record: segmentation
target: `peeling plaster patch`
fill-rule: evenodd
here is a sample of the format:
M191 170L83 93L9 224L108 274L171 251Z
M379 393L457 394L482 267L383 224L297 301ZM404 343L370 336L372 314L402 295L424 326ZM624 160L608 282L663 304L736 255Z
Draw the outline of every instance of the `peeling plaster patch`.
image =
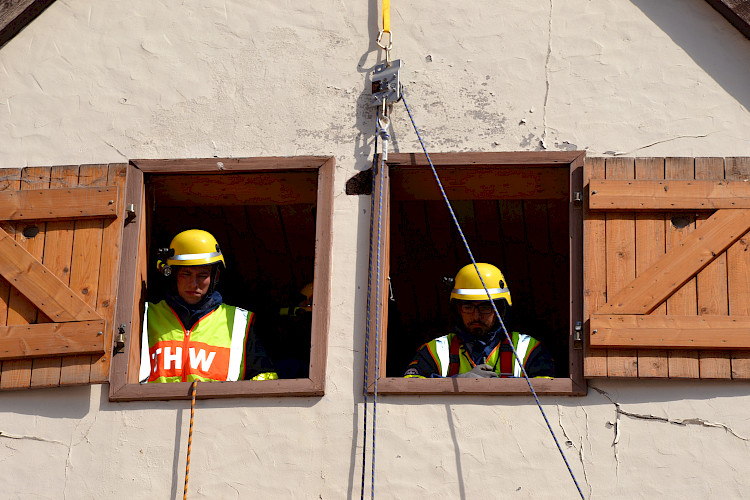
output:
M522 148L529 149L533 147L533 150L540 151L544 149L542 146L542 141L539 137L532 133L527 134L529 135L523 137L520 145Z
M504 134L505 130L506 117L498 112L492 110L497 104L493 94L484 89L477 91L473 91L465 88L460 90L461 101L467 104L469 109L465 110L464 114L471 117L476 121L481 122L482 126L473 129L479 138L489 138ZM431 106L443 106L444 102L436 101Z
M573 151L578 150L578 146L575 144L571 143L567 141L560 142L562 143L555 142L555 146L558 150L567 151Z

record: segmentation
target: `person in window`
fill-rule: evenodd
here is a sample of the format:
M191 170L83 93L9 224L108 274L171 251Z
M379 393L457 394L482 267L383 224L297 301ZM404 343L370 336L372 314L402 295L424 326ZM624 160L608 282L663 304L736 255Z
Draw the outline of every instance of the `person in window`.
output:
M253 331L254 313L223 303L221 294L215 289L225 262L217 241L209 232L193 229L176 234L168 249L160 251L161 258L157 263L158 270L171 280L165 299L155 304L146 302L139 379L141 383L152 382L235 381L244 379L269 380L278 378L271 362Z
M477 268L471 263L458 271L450 297L451 315L454 323L452 332L431 341L420 347L404 374L408 378L429 378L450 377L473 378L519 377L523 375L488 297L487 291L500 315L504 318L507 308L512 305L510 293L502 273L497 267L486 263L477 263ZM550 378L554 376L554 364L550 355L540 342L530 336L516 332L508 333L529 377L543 377ZM485 292L482 279L487 288Z

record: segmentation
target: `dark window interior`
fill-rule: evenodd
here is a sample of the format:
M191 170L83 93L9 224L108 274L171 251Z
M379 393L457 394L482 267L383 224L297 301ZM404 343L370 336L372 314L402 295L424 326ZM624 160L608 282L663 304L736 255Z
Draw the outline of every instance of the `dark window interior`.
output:
M281 309L296 306L304 297L299 293L305 285L313 281L317 184L317 171L288 172L175 175L147 174L145 178L147 207L147 230L149 235L147 296L149 301L160 301L170 281L156 270L157 249L168 246L173 236L186 229L202 229L210 232L218 239L227 266L217 287L226 303L248 309L256 314L256 331L275 364L280 378L306 378L309 374L311 314L280 315Z
M477 261L494 264L502 270L509 286L513 303L506 318L508 330L530 334L543 342L554 356L558 378L569 376L569 203L569 168L493 168L438 169L459 222ZM390 298L388 306L386 376L399 378L421 344L450 332L449 296L451 287L443 278L453 278L461 267L471 262L430 171L390 167Z

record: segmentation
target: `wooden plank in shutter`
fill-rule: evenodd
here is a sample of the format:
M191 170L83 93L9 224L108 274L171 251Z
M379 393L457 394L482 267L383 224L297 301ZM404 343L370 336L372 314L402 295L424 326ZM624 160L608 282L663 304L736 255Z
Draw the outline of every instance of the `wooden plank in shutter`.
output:
M70 285L70 267L72 251L74 220L53 220L47 222L47 235L43 260L43 265L63 282L66 287ZM62 357L45 357L32 360L32 366L31 387L51 387L59 385L62 361ZM50 189L57 188L76 188L78 179L78 166L57 166L51 168Z
M727 251L727 278L729 305L729 315L750 315L750 237L746 235L732 245ZM725 175L727 180L738 181L750 181L750 158L725 158ZM731 356L732 377L738 379L750 379L750 351L732 351Z
M117 203L118 195L116 187L102 187L98 188L66 189L48 189L6 192L0 192L0 212L5 220L29 220L64 219L76 219L110 217L116 217L118 208Z
M606 244L606 267L607 293L617 293L635 278L635 221L633 213L607 213L606 218L605 240ZM607 363L607 374L611 377L637 377L637 351L633 349L609 349ZM605 163L605 174L607 179L634 179L634 160L626 158L612 158Z
M600 243L605 239L605 226L606 222L604 212L593 211L589 208L590 190L584 189L584 219L583 223L584 229L583 293L584 319L588 320L594 312L600 309L606 302L606 247ZM607 377L607 349L592 349L589 343L590 335L590 322L586 320L586 332L584 346L584 377ZM604 178L605 170L605 158L587 158L584 163L584 186L589 185L592 178Z
M728 316L727 279L727 272L726 253L722 252L696 276L697 288L698 315L719 315ZM699 354L699 362L700 378L706 378L727 379L731 378L731 370L730 351L721 351L701 350ZM703 180L713 183L724 183L724 162L722 158L695 158L695 182ZM696 227L698 231L709 216L704 213L699 213L696 219ZM743 188L748 187L746 183L741 183ZM731 192L729 196L730 203L733 197Z
M92 308L96 308L101 260L103 222L99 219L75 221L75 235L71 267L71 289L82 297L85 302ZM63 359L61 374L61 384L69 385L89 383L91 368L91 356L86 355L68 356ZM82 165L79 169L78 187L102 186L106 185L108 169L106 165Z
M712 160L722 161L720 158L703 158L701 170L711 177L688 182L653 181L637 180L633 181L615 180L592 180L590 185L592 193L591 209L608 209L624 211L639 210L682 210L736 208L750 208L750 184L740 181L716 180L719 172L706 171L707 161ZM723 163L720 174L723 178ZM690 161L690 159L678 159L682 161Z
M21 173L21 169L0 169L0 191L7 190L18 190L20 187ZM5 326L7 323L10 294L12 289L9 283L0 275L0 326ZM15 223L0 220L0 228L11 234L15 234ZM2 362L0 362L0 386L2 383Z
M663 212L653 212L645 213L637 212L635 216L636 224L636 276L640 276L660 258L666 253L665 229L665 220ZM638 353L638 377L659 378L668 377L668 352L664 349L640 349ZM638 181L647 179L660 180L664 179L664 158L635 158L635 176ZM662 304L652 311L651 315L666 315L666 304ZM610 181L614 182L627 182L625 181Z
M45 232L46 227L44 223L26 222L19 222L15 228L15 236L16 242L27 250L29 254L40 260L43 256ZM4 361L2 365L2 375L0 375L0 389L10 389L25 388L30 386L32 361L27 359ZM31 324L37 321L38 309L14 287L11 291L9 300L7 326ZM50 168L40 167L30 167L22 170L20 190L28 190L48 188L50 179ZM24 230L29 229L29 237L24 236ZM39 231L35 232L34 228Z
M64 353L103 353L103 330L105 324L104 320L92 321L32 324L0 327L0 354L4 359L25 358L40 356L49 356Z
M115 304L119 282L119 267L122 244L122 219L104 219L101 260L99 275L99 288L97 296L96 311L106 322L104 333L104 346L112 346L114 329ZM125 205L123 201L127 171L127 164L109 164L106 184L121 198L114 201L119 208ZM100 355L91 355L90 383L102 383L108 381L111 356L111 352L105 352Z
M696 279L692 278L667 299L667 315L690 315L697 314ZM687 237L695 228L695 216L693 211L689 213L675 214L671 213L668 217L666 226L667 234L666 240L668 253L675 247L680 245L683 239ZM669 377L699 378L698 351L669 351ZM690 158L665 158L665 179L694 179L694 160Z
M673 349L730 349L750 346L750 316L700 316L696 315L686 316L670 315L664 316L642 315L595 315L591 317L592 327L591 344L597 346L628 348L639 347L651 348L655 346ZM680 351L672 351L677 358Z

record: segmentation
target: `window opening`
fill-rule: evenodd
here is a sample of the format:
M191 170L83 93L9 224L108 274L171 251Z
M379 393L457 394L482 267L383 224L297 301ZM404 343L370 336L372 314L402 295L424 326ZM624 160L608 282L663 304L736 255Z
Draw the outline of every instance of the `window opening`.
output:
M325 362L325 337L327 333L330 271L332 159L313 157L290 162L290 169L274 159L216 160L188 160L183 164L154 160L134 161L131 170L139 185L131 188L131 198L141 198L141 204L132 224L138 229L126 227L126 242L137 255L137 263L123 272L136 274L132 314L120 313L129 320L132 332L122 346L118 370L127 370L127 375L115 370L111 399L163 399L165 394L188 398L188 383L137 384L143 309L144 301L157 302L163 298L169 282L156 268L158 249L168 247L173 236L186 229L202 229L211 233L218 241L226 262L217 287L225 303L255 312L255 332L276 366L280 380L218 382L202 385L199 397L216 397L245 395L322 394ZM275 165L258 168L248 162Z
M574 348L575 323L581 320L580 255L581 221L580 208L575 206L573 187L581 182L582 155L576 151L561 162L560 154L489 154L436 154L433 160L477 261L496 265L505 274L514 304L505 320L507 329L531 335L544 343L555 357L556 379L533 379L540 393L579 393L584 392L579 349ZM401 379L407 366L421 345L450 331L449 295L456 272L470 261L424 157L420 155L390 154L384 200L389 212L383 268L387 269L385 291L381 294L385 355L381 355L381 374L378 393L444 392L467 392L447 379ZM524 379L474 381L471 392L529 392Z

